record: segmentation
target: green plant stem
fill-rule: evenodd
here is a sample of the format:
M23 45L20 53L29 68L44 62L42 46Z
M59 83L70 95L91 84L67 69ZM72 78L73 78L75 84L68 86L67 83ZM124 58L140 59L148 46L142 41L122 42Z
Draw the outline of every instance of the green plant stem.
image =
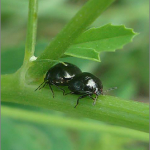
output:
M52 59L56 60L62 56L67 49L80 34L97 18L109 5L111 5L114 0L89 0L81 9L71 20L64 28L56 37L44 51L39 57L37 60L42 59ZM33 65L29 70L27 78L29 76L37 78L42 76L54 63L55 62L47 63L49 62L44 62L39 65L35 62L34 61L32 65Z
M34 91L37 87L39 85L29 85L31 86L26 85L22 88L18 86L17 80L18 78L16 74L12 75L9 75L1 76L1 85L2 101L6 102L19 103L17 104L29 105L46 108L66 113L77 116L85 117L101 121L115 125L119 126L126 127L146 132L150 131L149 130L149 108L148 104L141 103L132 101L128 101L122 100L118 98L110 96L99 96L96 105L94 106L91 104L93 103L91 99L87 98L82 99L76 109L74 107L76 103L76 101L79 96L77 95L71 95L63 96L61 92L53 87L54 89L55 94L55 98L52 98L52 94L48 86L43 89L39 91Z
M27 33L26 41L25 50L25 55L24 62L25 64L29 62L30 57L34 55L35 45L36 40L37 24L37 18L38 4L38 0L29 0L29 7L28 18Z
M29 111L15 108L5 107L7 106L2 106L1 109L1 113L2 117L6 116L7 117L13 118L22 121L27 121L40 124L47 125L52 125L56 126L63 127L76 130L89 131L103 133L107 133L125 137L134 139L148 142L149 140L149 134L147 133L142 132L125 128L112 126L104 124L97 123L93 122L85 121L77 119L73 119L68 117L64 117L55 115L47 114L37 112Z

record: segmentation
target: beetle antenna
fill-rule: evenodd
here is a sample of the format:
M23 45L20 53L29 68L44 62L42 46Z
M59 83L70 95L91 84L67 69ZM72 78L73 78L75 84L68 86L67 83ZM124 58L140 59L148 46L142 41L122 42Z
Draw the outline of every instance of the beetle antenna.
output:
M106 93L113 90L117 89L117 87L112 87L114 88L110 88L102 92L105 93Z
M45 81L39 85L38 88L35 89L36 92L38 89L40 90L42 87L41 86L44 84L45 87L45 84L46 84ZM45 83L45 84L44 83Z

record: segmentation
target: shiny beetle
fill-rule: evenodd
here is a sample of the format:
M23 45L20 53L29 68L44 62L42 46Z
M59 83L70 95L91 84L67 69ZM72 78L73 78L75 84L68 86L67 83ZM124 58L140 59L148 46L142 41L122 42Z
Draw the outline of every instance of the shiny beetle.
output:
M53 97L54 99L54 93L51 85L53 85L57 87L59 89L63 91L63 95L65 92L66 91L58 86L68 86L70 81L71 80L77 75L81 73L82 73L80 69L76 66L70 63L64 62L66 63L59 63L54 66L48 70L44 79L44 81L35 91L39 89L39 90L44 87L44 86L48 84L50 88L51 92L52 90Z
M88 96L89 97L94 100L93 104L94 106L99 95L102 95L107 92L118 88L116 87L114 87L107 90L103 91L103 86L101 80L92 74L90 73L85 72L81 73L77 75L69 82L68 87L71 92L70 92L64 95L71 94L81 95L77 100L77 102L74 108L79 104L79 100ZM95 95L95 98L91 97L94 95Z
M93 105L95 105L98 95L103 95L103 86L101 81L97 77L90 73L84 72L85 73L81 73L77 75L69 82L68 87L71 92L66 94L66 95L69 94L74 94L81 95L77 100L77 105L76 103L75 107L75 109L78 104L79 104L79 100L83 98L88 96L92 99L94 100ZM95 98L91 97L94 95L95 95Z

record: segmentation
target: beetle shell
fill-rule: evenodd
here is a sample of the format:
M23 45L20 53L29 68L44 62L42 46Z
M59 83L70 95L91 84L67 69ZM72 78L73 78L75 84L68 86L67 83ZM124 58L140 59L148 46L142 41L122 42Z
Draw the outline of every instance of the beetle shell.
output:
M103 87L102 83L99 78L96 77L90 73L85 72L80 74L79 74L74 77L69 83L68 87L70 90L71 91L75 93L76 94L88 94L90 95L94 94L98 95L102 94Z
M78 74L82 73L80 69L76 66L72 64L65 62L65 64L60 63L56 65L51 68L50 68L45 77L44 81L46 81L50 83L52 83L56 85L58 85L67 86L69 82L72 78Z

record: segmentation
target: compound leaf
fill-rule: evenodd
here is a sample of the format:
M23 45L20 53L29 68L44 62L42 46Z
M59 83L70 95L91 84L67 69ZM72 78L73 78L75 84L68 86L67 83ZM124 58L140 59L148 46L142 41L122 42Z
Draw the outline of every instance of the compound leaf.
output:
M133 37L138 33L136 33L131 29L127 28L123 25L117 25L107 24L103 26L98 28L92 28L86 31L77 38L74 42L74 44L69 47L65 54L68 55L81 58L94 60L96 61L100 61L99 56L100 53L104 51L116 51L114 50L123 48L124 45L132 41Z

